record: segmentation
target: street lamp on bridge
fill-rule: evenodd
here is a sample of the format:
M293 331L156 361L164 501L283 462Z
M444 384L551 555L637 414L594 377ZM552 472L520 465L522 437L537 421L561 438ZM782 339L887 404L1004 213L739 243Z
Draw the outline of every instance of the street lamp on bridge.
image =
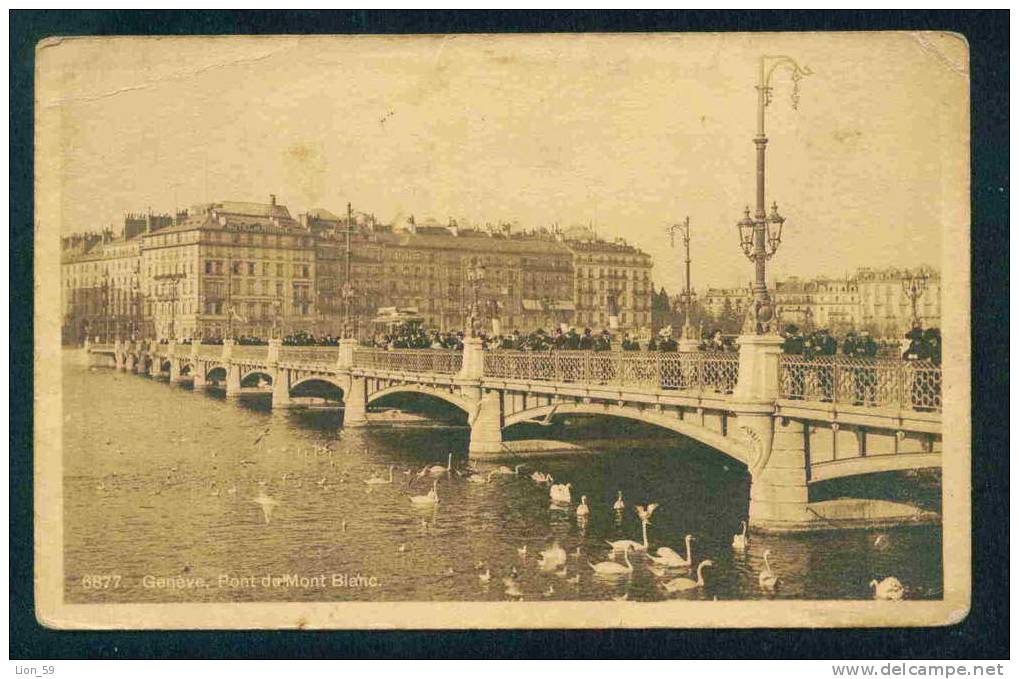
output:
M691 317L693 298L691 285L690 230L690 219L688 215L683 222L671 225L666 229L670 236L670 244L675 248L675 235L676 231L681 232L685 249L685 289L681 294L685 318L682 333L682 339L689 340L693 339L693 327L691 323Z
M466 324L465 333L467 337L475 337L476 329L477 316L479 308L479 289L485 278L485 268L483 264L475 263L468 266L466 270L466 278L472 289L473 300L469 312L468 323Z
M757 133L753 140L756 147L756 208L752 218L747 206L744 218L737 223L741 247L744 253L755 265L755 280L753 286L753 296L744 325L743 333L762 335L777 333L776 312L767 289L766 274L766 261L775 254L781 242L782 230L785 219L778 213L777 204L773 202L770 214L766 211L765 188L765 151L768 140L765 134L765 110L772 98L771 77L780 66L791 70L793 83L792 104L794 109L798 107L799 80L813 73L809 68L802 67L789 56L761 56L759 64L757 119L758 124Z
M921 321L918 311L918 302L926 290L928 278L928 273L921 271L915 274L907 273L901 280L902 288L903 292L910 302L911 306L911 316L912 328L921 327Z

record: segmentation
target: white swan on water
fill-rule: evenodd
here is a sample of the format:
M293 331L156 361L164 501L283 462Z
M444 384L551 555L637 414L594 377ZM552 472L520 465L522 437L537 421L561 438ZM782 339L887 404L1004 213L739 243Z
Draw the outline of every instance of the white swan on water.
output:
M395 465L390 464L388 472L388 479L378 476L372 476L363 482L370 485L393 484L393 473Z
M898 601L903 599L905 591L903 586L897 578L893 577L887 577L880 581L872 580L869 585L874 589L874 599Z
M478 484L486 484L491 482L492 477L496 472L491 470L487 475L478 473L474 473L467 477L467 481L471 483Z
M695 580L685 577L676 578L664 584L665 589L671 593L687 591L694 589L702 588L705 583L703 575L703 568L714 565L711 560L704 560L698 566L696 571L697 579Z
M657 556L648 555L648 558L658 565L667 567L676 568L687 567L692 565L692 558L691 543L694 538L689 533L685 537L686 554L685 558L669 547L661 547L656 551Z
M411 503L417 505L433 505L438 504L439 500L437 492L437 480L434 481L432 490L426 495L412 496L409 498Z
M734 535L732 542L732 547L735 551L744 552L747 548L748 541L747 538L747 525L746 521L741 521L742 528L742 532Z
M527 464L523 463L517 465L512 469L507 466L503 465L493 470L493 474L508 475L519 475L519 470Z
M763 591L774 591L777 587L779 583L779 576L772 571L768 558L771 551L766 549L763 554L764 562L764 569L759 575L759 584Z
M253 499L254 503L259 505L263 511L264 519L266 524L270 523L272 511L279 503L278 501L261 491L257 497Z
M589 565L597 575L610 576L617 576L629 574L633 572L633 567L628 556L629 550L625 550L623 554L625 563L625 566L615 561L605 561L594 564L589 562Z
M441 475L452 471L452 462L453 454L449 452L446 466L436 464L428 468L428 473L434 476Z
M617 498L613 505L613 510L618 511L623 511L625 508L625 503L623 500L623 495L622 491L617 491Z
M567 563L567 555L565 549L562 548L558 542L555 542L552 547L541 552L541 557L538 562L539 566L542 570L550 571L555 570Z
M534 471L531 475L531 479L537 483L542 484L550 484L553 482L553 478L551 474L547 474L539 471Z
M655 510L659 505L656 503L651 503L646 506L636 506L635 510L642 523L642 543L630 540L605 541L611 546L613 551L623 551L628 549L632 549L636 551L647 551L648 547L648 536L647 527L650 523L651 516Z
M564 484L555 484L550 487L550 496L552 503L569 504L571 501L571 494L570 490L572 486L571 482Z
M587 498L585 494L581 498L581 504L577 507L576 512L578 519L586 519L590 513L590 509L587 504Z

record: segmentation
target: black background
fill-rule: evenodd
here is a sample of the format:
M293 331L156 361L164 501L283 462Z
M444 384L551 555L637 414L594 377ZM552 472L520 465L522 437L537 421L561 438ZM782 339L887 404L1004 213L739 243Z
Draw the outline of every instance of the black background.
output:
M1002 659L1008 657L1008 354L1008 94L1009 16L1008 11L870 11L858 12L810 11L435 11L184 11L10 11L10 221L11 347L10 376L10 656L17 659L124 658L712 658ZM972 125L973 509L973 606L968 619L952 627L922 629L834 630L677 630L362 632L65 632L45 629L36 623L33 599L32 453L33 257L33 99L34 45L43 37L69 35L313 34L398 33L893 30L949 30L965 35L971 48Z

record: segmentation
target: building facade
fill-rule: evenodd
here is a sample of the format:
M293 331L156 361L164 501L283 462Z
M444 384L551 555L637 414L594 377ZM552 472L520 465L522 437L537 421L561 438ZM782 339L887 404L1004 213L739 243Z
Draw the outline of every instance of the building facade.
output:
M383 330L378 310L395 307L421 319L427 327L448 331L463 330L474 309L477 327L488 332L528 331L562 325L599 328L615 324L621 331L651 327L651 256L621 241L607 242L586 234L568 236L555 228L523 232L508 225L481 228L409 218L384 226L371 215L349 209L342 217L320 207L295 217L271 195L268 203L226 202L202 204L172 215L127 215L121 236L109 230L64 238L61 294L64 308L65 342L81 342L86 335L108 337L207 338L282 335L302 330L335 337L349 332L363 338Z
M913 326L913 303L907 294L904 283L912 279L922 279L922 291L916 301L916 311L922 327L940 326L941 306L941 285L939 273L928 266L915 269L880 269L862 268L843 278L800 279L795 277L776 282L771 291L782 324L795 324L803 328L827 328L833 331L865 330L878 337L900 337ZM717 319L727 314L742 318L753 295L749 286L745 288L709 288L700 298L705 309Z
M577 326L594 328L615 326L621 331L638 331L652 327L651 306L654 289L651 278L652 268L651 256L619 239L608 241L598 239L592 231L574 227L565 232L564 243L572 254L575 273L573 297L576 305L575 322Z

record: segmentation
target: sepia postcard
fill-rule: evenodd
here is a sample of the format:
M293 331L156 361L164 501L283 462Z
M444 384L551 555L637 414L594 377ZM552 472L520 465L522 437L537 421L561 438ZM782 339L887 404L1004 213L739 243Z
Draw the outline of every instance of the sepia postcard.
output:
M969 611L971 591L969 51L964 37L936 32L752 33L50 38L36 47L35 490L36 612L42 625L63 629L353 629L932 626L959 623Z

